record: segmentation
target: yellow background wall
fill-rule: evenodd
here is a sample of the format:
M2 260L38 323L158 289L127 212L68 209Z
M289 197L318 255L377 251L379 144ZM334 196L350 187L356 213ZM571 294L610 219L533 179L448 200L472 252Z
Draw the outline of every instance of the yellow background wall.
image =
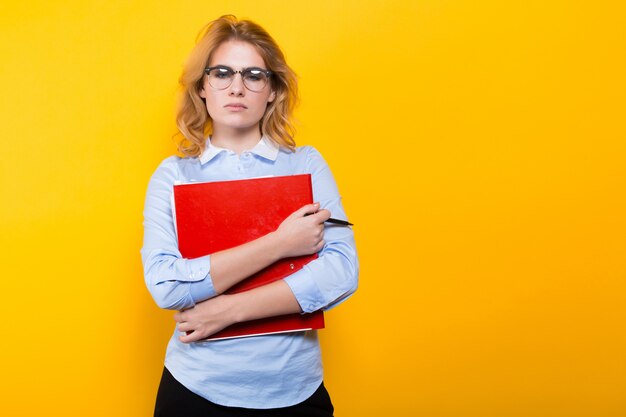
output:
M167 340L173 327L170 312L158 311L144 287L139 255L143 200L148 178L161 160L175 151L173 116L178 74L201 26L226 12L258 21L276 37L300 77L299 142L320 148L332 167L356 232L362 265L361 286L354 298L328 314L328 328L321 333L328 386L339 417L372 416L510 417L517 416L617 417L626 415L626 219L626 123L626 9L620 1L314 1L34 1L3 4L0 14L0 125L4 143L0 152L2 316L0 416L148 416L151 412Z

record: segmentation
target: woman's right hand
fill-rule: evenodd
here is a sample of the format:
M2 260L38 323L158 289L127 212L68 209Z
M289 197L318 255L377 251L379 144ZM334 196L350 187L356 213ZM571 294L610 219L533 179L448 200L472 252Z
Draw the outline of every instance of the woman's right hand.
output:
M315 203L306 205L289 215L280 225L274 233L278 239L282 257L288 257L306 255L312 254L320 251L324 245L324 223L332 214L326 209L319 209L319 203Z

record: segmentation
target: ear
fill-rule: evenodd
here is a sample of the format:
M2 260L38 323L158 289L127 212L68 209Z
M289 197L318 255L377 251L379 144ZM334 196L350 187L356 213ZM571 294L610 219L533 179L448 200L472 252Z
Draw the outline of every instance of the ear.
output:
M276 94L274 90L272 90L268 98L267 102L270 103L274 101L276 97Z
M204 88L201 88L198 92L200 97L206 99L206 94Z

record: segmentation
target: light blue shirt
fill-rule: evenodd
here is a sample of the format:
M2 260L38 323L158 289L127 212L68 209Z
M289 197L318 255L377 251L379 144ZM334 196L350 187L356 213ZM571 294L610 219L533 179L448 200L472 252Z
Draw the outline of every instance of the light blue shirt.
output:
M161 308L179 310L189 308L216 295L211 276L211 255L188 260L179 253L171 206L172 187L176 183L201 182L240 179L272 175L311 174L314 200L330 211L334 218L347 219L336 184L329 168L319 152L311 147L298 147L294 153L278 147L270 140L263 138L254 148L239 155L229 150L212 145L209 138L205 151L197 158L170 157L164 160L153 175L148 186L144 212L144 240L141 252L146 284L155 301ZM320 350L316 331L300 332L186 344L178 340L179 332L175 329L167 348L165 365L175 378L193 392L215 403L235 407L258 408L274 408L290 406L303 401L313 394L322 382L322 367ZM329 309L349 297L357 288L359 267L352 228L326 224L324 235L325 245L318 258L285 279L304 312Z

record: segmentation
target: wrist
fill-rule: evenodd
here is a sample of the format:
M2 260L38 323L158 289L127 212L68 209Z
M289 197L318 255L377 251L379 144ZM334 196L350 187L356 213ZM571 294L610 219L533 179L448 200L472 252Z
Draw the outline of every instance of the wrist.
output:
M229 310L230 314L229 313L230 320L234 323L238 323L248 321L250 320L249 316L249 312L246 308L247 304L245 299L246 295L246 291L241 293L233 294L228 296L229 298L230 306Z
M266 241L267 252L270 258L271 264L287 256L284 252L284 245L281 239L280 235L278 231L273 231L264 236L264 238Z

